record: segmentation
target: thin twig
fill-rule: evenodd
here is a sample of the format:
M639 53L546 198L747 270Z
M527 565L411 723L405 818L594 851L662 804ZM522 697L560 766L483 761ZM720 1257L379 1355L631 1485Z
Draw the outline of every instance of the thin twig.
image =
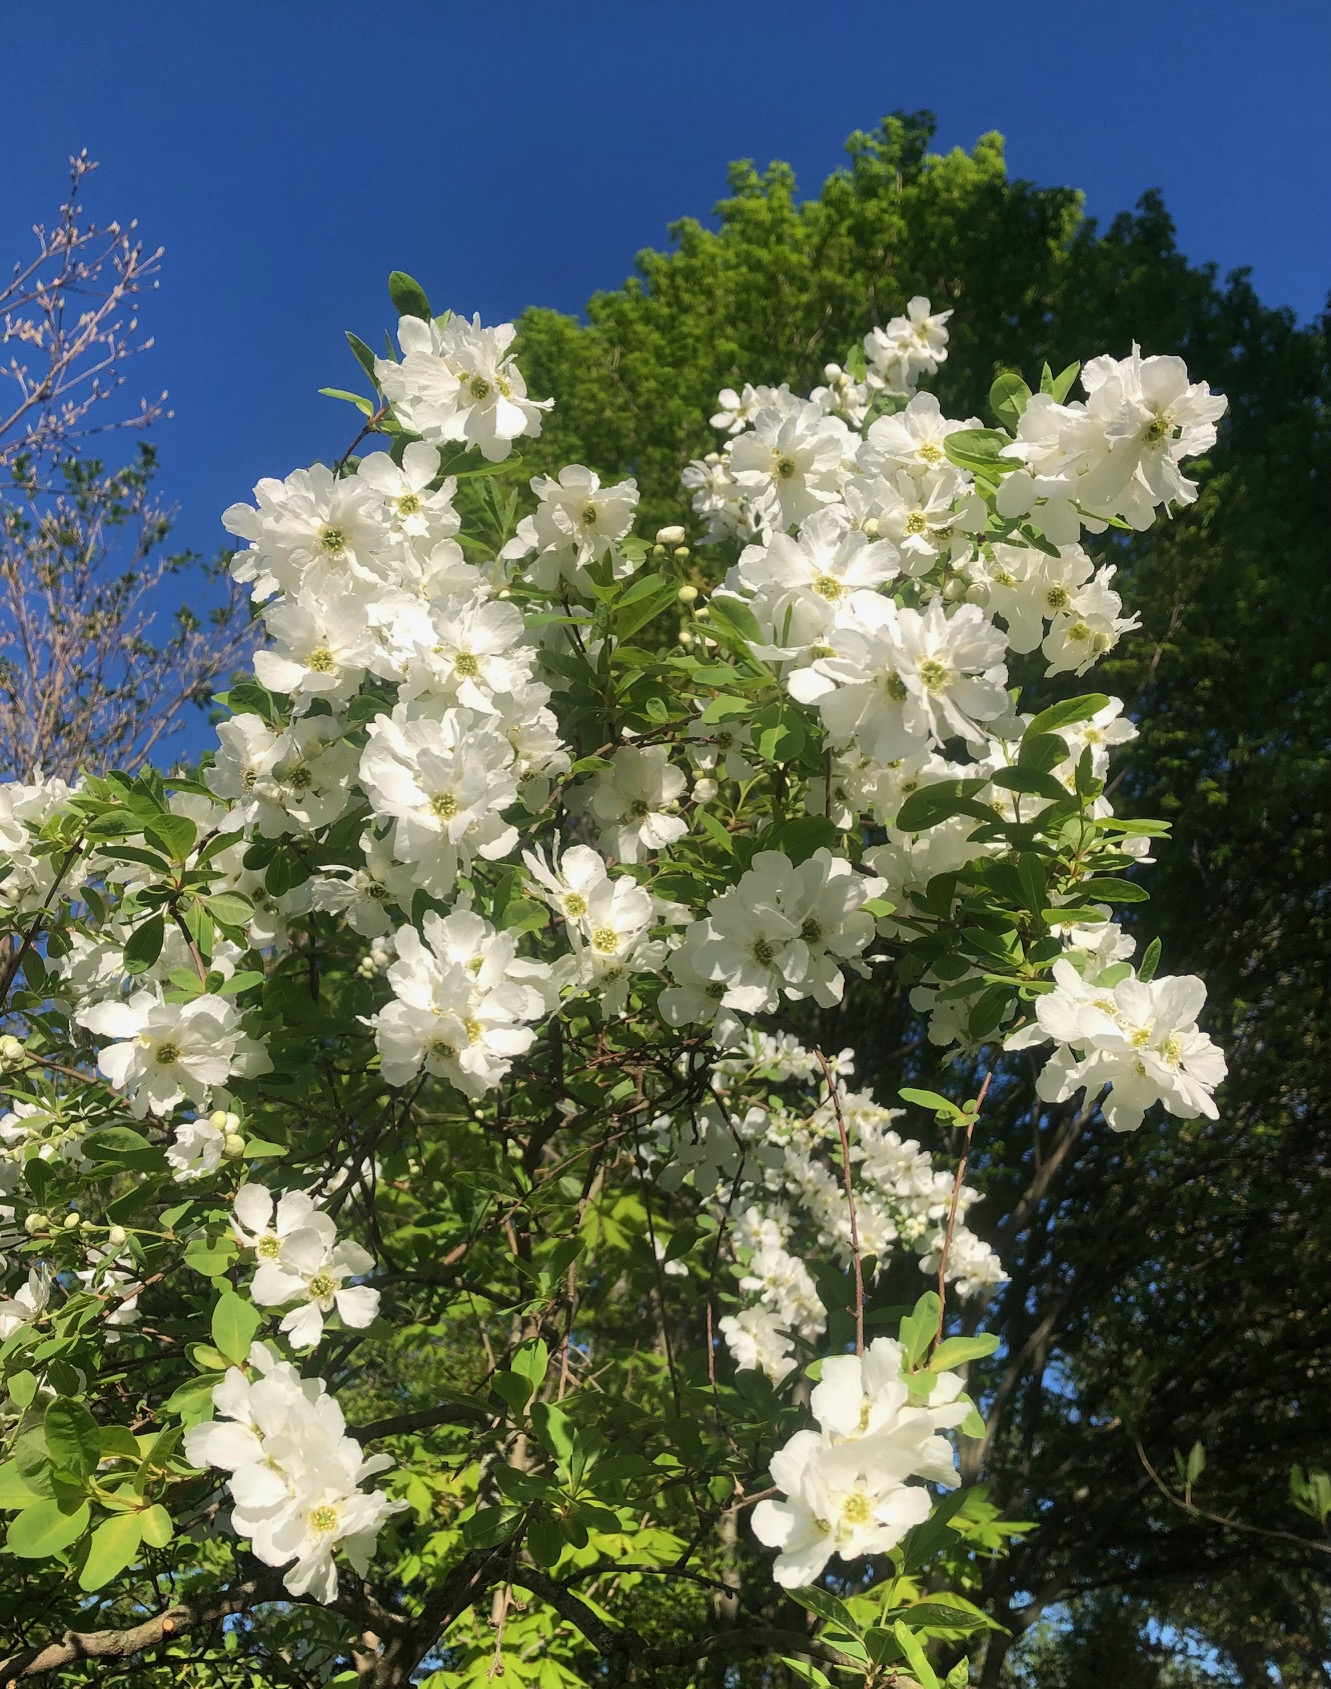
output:
M983 1081L974 1108L968 1116L962 1153L954 1181L943 1248L940 1255L938 1274L938 1288L939 1310L935 1345L942 1340L945 1312L946 1284L945 1274L954 1232L960 1193L963 1183L975 1125L984 1102L992 1079L992 1070Z
M848 1204L850 1237L855 1290L856 1355L864 1355L864 1297L856 1205L854 1198L848 1133L840 1101L839 1091L829 1062L820 1046L814 1045L814 1052L822 1068L834 1110L841 1144L843 1179Z

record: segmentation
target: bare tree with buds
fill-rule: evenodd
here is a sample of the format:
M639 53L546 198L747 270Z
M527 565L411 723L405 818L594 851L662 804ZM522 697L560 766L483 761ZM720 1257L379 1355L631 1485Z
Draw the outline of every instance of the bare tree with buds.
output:
M35 769L64 776L137 763L174 731L245 655L251 642L248 617L222 570L191 552L165 552L173 514L152 492L156 453L140 437L129 464L109 469L93 440L120 431L141 433L166 415L165 397L124 405L125 364L153 343L139 331L138 300L157 286L162 249L147 251L134 223L98 225L85 214L79 196L95 164L85 152L70 160L70 192L53 226L35 225L36 251L0 285L0 589L0 760L7 778L28 778ZM203 575L210 609L161 609L171 580Z

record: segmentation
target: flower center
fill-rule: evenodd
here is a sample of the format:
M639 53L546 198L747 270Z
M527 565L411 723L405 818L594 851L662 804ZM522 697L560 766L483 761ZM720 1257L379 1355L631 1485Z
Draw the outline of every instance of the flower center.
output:
M894 671L889 671L883 676L881 684L888 697L895 702L905 702L909 695L907 687L899 675Z
M491 396L493 389L491 385L484 377L477 375L471 378L468 384L469 391L473 399L479 403L484 401Z
M650 805L642 798L631 802L628 809L628 814L632 819L641 820L651 813Z
M428 1054L439 1059L447 1061L457 1059L457 1047L443 1039L434 1039L429 1042L427 1049Z
M797 472L797 465L794 459L786 455L778 454L774 460L774 475L781 480L786 481L794 477Z
M472 1016L468 1016L462 1021L469 1045L474 1045L481 1041L482 1033L481 1023Z
M312 673L330 674L336 671L336 662L332 652L327 646L321 646L310 653L307 659L307 667Z
M276 1234L269 1232L258 1238L254 1246L256 1255L260 1260L275 1260L279 1258L281 1253L281 1240Z
M1079 620L1069 626L1066 630L1066 637L1077 642L1084 642L1091 637L1091 629L1085 622Z
M454 664L455 672L465 678L474 678L479 672L479 662L475 655L467 650L457 653Z
M592 947L601 954L614 954L619 947L619 937L615 929L609 926L600 926L593 931L592 938Z
M308 766L299 763L287 774L286 783L293 792L302 792L308 790L313 784L313 776Z
M925 658L918 666L919 678L929 692L935 694L944 690L951 680L951 672L944 664L933 658Z
M332 1505L322 1504L313 1508L308 1515L308 1520L311 1530L323 1534L331 1533L336 1530L339 1522L338 1510Z
M918 449L918 457L924 462L931 465L935 465L943 461L944 453L935 442L923 442Z
M1173 418L1166 413L1155 418L1147 427L1144 433L1145 443L1149 445L1157 445L1173 434L1174 428Z
M910 512L906 519L905 526L905 531L908 535L917 536L927 532L928 524L927 518L923 511L917 509Z
M584 527L593 528L599 520L599 509L595 504L590 502L583 507L580 516L580 522Z
M588 907L587 901L580 893L570 892L564 897L564 915L577 919L586 914Z
M1058 611L1065 609L1070 601L1070 596L1066 588L1056 584L1049 588L1045 596L1046 603L1051 610Z
M801 927L800 934L801 939L808 944L814 944L821 940L824 930L822 924L815 918L811 916L806 918Z
M1140 1049L1148 1047L1151 1041L1151 1033L1149 1028L1139 1028L1133 1029L1129 1040L1133 1048Z
M408 493L398 498L396 502L396 507L399 514L404 517L410 517L419 513L422 507L422 501L416 493Z
M844 594L844 588L841 582L834 577L822 573L813 582L813 591L827 601L836 603Z
M179 1047L175 1043L168 1041L159 1045L155 1052L154 1059L157 1065L164 1066L174 1065L179 1059L180 1053Z
M868 1496L862 1491L857 1491L845 1499L842 1509L842 1516L845 1523L852 1526L860 1526L868 1523L872 1515L872 1507Z
M344 531L338 527L330 525L325 527L320 533L318 543L321 550L329 556L339 556L346 550L346 539Z
M752 953L756 961L761 965L765 966L770 965L774 958L776 953L774 946L765 938L760 938L755 941L752 949Z
M441 821L449 821L458 815L460 806L455 795L449 791L435 795L430 801L429 805L430 813L437 819Z
M332 1275L323 1270L314 1274L308 1281L308 1289L311 1297L320 1300L332 1297L337 1290L337 1282Z

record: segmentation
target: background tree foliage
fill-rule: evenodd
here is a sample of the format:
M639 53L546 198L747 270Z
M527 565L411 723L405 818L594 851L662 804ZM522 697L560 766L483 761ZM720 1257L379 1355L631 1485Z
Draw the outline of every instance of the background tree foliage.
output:
M669 252L645 251L624 287L592 298L585 322L536 308L523 316L519 350L532 390L561 397L523 472L577 462L640 480L645 524L673 519L679 470L716 443L705 425L721 386L786 380L803 389L917 291L955 309L949 359L934 387L949 415L980 413L993 375L1033 352L1056 369L1100 352L1180 353L1231 405L1194 509L1120 548L1146 631L1106 666L1105 684L1133 702L1145 725L1117 803L1174 821L1137 926L1143 943L1160 934L1174 965L1207 978L1210 1030L1229 1050L1220 1122L1165 1123L1121 1141L1063 1111L1023 1112L997 1086L977 1155L993 1214L1016 1216L996 1240L1012 1278L985 1320L1005 1341L988 1374L990 1437L982 1466L1001 1514L1041 1525L992 1568L986 1593L1020 1638L1052 1607L1072 1623L1044 1623L1015 1655L991 1646L983 1680L1065 1688L1101 1681L1111 1653L1123 1682L1186 1685L1194 1636L1235 1684L1331 1683L1331 1612L1324 1518L1291 1507L1290 1468L1326 1464L1331 1362L1328 1004L1329 615L1327 493L1331 430L1326 318L1308 327L1258 301L1247 275L1188 263L1158 193L1101 230L1073 191L1009 180L998 135L942 157L927 153L933 120L919 113L850 137L850 165L802 203L788 166L735 165L713 229L687 218L672 226ZM879 1001L862 1019L821 1026L820 1038L853 1042L889 1090L913 1069L921 1029L904 1001ZM1186 1510L1172 1454L1197 1442L1207 1457Z

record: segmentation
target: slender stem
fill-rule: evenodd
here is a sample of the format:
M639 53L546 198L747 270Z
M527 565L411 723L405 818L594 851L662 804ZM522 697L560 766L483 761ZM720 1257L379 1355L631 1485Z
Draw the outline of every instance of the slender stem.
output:
M819 1046L814 1046L814 1052L822 1068L834 1110L841 1144L843 1180L848 1206L851 1249L855 1291L855 1307L856 1355L864 1355L864 1296L856 1204L854 1197L848 1133L840 1101L839 1091L827 1057Z
M944 1242L939 1261L938 1276L939 1313L935 1344L942 1341L945 1311L946 1283L946 1267L953 1238L961 1188L963 1183L975 1125L984 1102L992 1079L992 1070L982 1083L975 1106L968 1116L962 1154L954 1181Z

